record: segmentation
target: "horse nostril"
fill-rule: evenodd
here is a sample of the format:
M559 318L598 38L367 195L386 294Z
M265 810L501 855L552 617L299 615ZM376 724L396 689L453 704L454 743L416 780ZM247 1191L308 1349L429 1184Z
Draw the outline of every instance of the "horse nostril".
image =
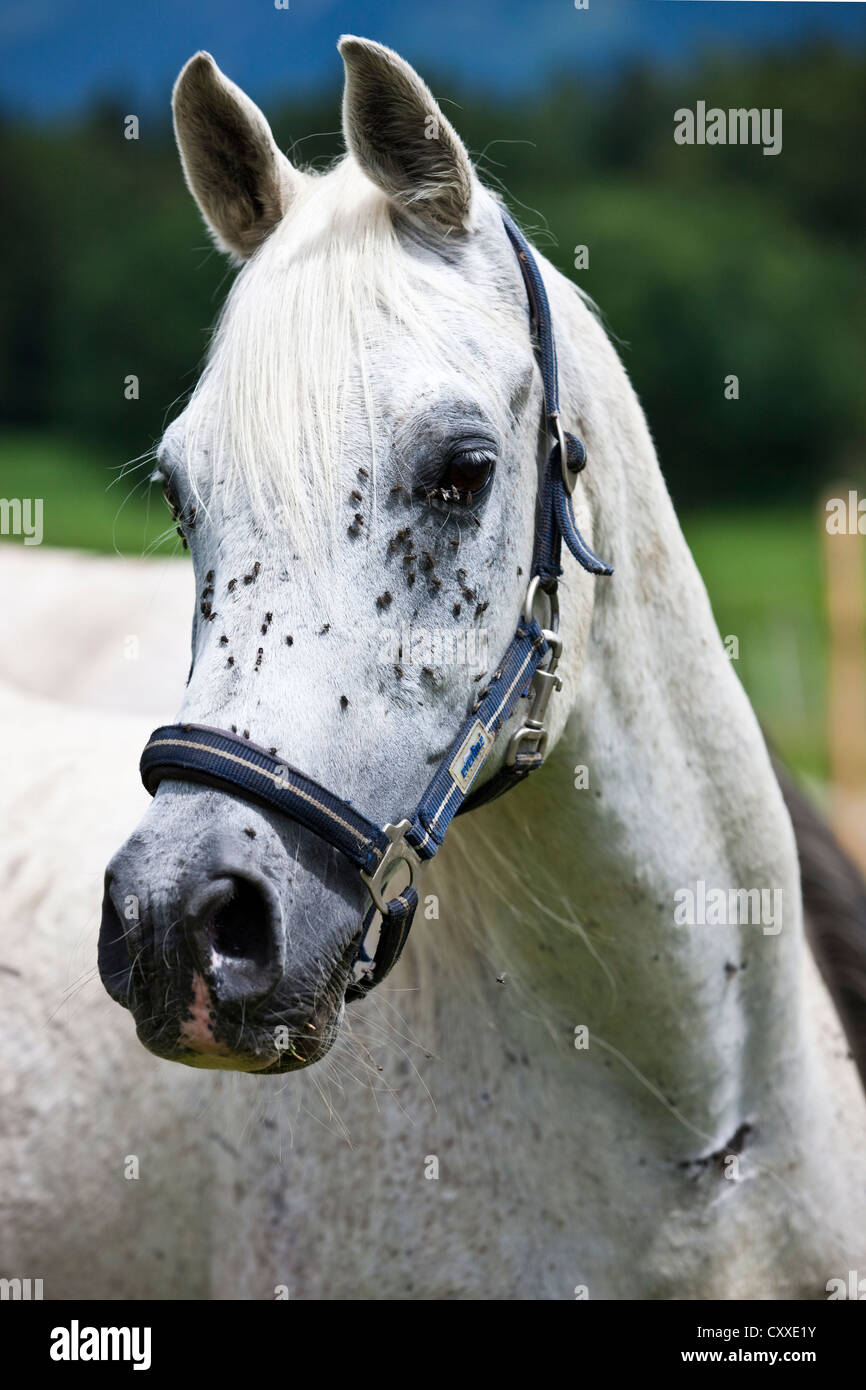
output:
M188 904L185 916L187 937L200 970L209 981L218 999L227 1002L250 1002L270 992L280 980L285 959L280 907L265 882L251 876L224 873L203 885Z
M272 937L269 906L256 886L248 881L235 879L232 883L231 896L220 905L205 924L205 930L216 956L238 960L245 960L256 966L266 967L272 959Z
M98 966L101 979L109 995L117 1002L128 1006L131 979L131 962L128 939L128 923L124 923L111 897L109 879L106 880L98 942Z

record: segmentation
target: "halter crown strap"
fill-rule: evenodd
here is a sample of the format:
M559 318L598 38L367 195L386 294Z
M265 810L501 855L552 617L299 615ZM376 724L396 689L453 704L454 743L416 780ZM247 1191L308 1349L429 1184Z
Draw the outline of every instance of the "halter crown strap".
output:
M453 817L501 794L542 764L547 740L544 718L549 697L562 684L554 673L559 655L557 587L563 539L575 559L592 574L609 575L613 570L587 546L576 525L571 499L577 476L587 461L583 443L561 429L556 351L547 293L533 251L510 215L502 211L505 229L517 256L527 292L543 384L545 429L554 441L546 463L541 489L540 514L526 600L513 638L500 665L480 694L409 819L382 827L275 754L232 733L208 726L183 724L160 727L151 735L140 760L143 784L152 795L165 778L205 784L280 813L309 829L356 865L371 895L371 906L364 918L356 959L363 971L346 990L347 1000L361 997L386 976L400 956L412 924L419 896L412 880L421 863L436 855ZM504 766L478 790L471 791L501 731L522 699L533 699L525 722L510 739ZM533 615L533 601L539 586L549 596L552 626L544 630ZM385 896L389 877L401 862L408 868L411 883L392 900ZM366 938L378 911L382 918L374 957L366 952Z
M584 541L575 522L571 497L578 473L586 466L586 452L582 442L562 429L559 412L557 357L549 302L543 280L530 245L510 215L503 210L502 215L505 228L517 256L525 283L538 346L538 355L543 387L545 421L548 432L556 440L550 453L542 487L541 516L531 574L540 577L548 589L561 575L560 553L562 538L574 557L586 570L597 575L612 575L612 568L599 558Z
M520 229L508 213L502 209L501 214L505 229L517 257L524 281L538 344L538 357L544 396L544 412L549 425L559 414L557 355L547 292L531 247Z

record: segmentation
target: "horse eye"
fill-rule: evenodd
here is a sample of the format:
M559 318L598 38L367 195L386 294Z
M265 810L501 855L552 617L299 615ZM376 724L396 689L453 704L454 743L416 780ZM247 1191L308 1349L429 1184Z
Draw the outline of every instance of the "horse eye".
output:
M468 448L458 451L451 456L434 492L442 500L467 504L484 492L492 479L496 458L486 449Z

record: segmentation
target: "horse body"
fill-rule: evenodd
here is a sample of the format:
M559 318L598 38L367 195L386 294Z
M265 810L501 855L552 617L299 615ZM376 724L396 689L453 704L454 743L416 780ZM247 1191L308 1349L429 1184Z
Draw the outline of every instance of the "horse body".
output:
M543 262L557 332L564 424L585 440L590 462L574 498L582 531L617 569L612 581L595 581L567 560L561 590L562 690L551 703L546 767L505 797L458 820L420 887L424 906L399 968L360 1005L341 1005L365 894L361 882L301 828L215 790L165 783L109 868L101 947L120 924L129 975L104 970L150 1050L197 1066L308 1072L252 1076L183 1071L115 1039L102 1011L82 1055L60 1051L83 1113L120 1127L92 1165L102 1176L139 1147L152 1158L151 1243L114 1289L148 1298L169 1264L176 1296L370 1298L813 1297L866 1259L866 1203L856 1176L866 1110L836 1017L805 945L796 844L762 736L725 653L662 480L642 412L609 340L575 289ZM319 180L297 174L277 152L260 112L202 57L180 79L175 110L187 177L220 243L250 262L235 288L202 388L163 442L162 468L191 537L198 605L183 719L247 730L384 822L412 807L464 714L474 672L381 663L383 625L447 626L485 627L492 663L505 648L524 597L533 528L540 390L530 343L523 286L493 198L477 184L459 140L411 69L376 44L347 44L347 161ZM419 469L429 488L444 440L496 451L497 486L484 510L447 515L409 506ZM297 332L314 359L323 314L365 348L360 374L343 340L314 421L291 423L309 398L276 401L310 370L277 335ZM277 979L264 1001L253 971L206 966L206 942L237 942L225 921L242 883L253 884L248 936ZM782 904L771 919L676 923L676 901L699 884ZM119 1179L82 1293L112 1293L137 1186ZM43 964L33 998L53 995L60 913L20 901L22 961L39 916ZM111 798L84 725L69 767ZM290 459L271 494L243 457L246 446ZM35 1012L21 1026L20 1058L46 1058ZM22 1261L49 1248L35 1216L14 1250ZM301 1052L274 1061L272 1027L285 1019ZM98 1228L100 1182L83 1185L84 1235ZM73 816L70 784L48 797L44 817ZM72 827L63 894L82 888L71 845L86 823ZM397 283L404 300L382 332L381 303ZM252 164L238 181L223 151L234 142ZM237 365L264 373L255 403ZM43 720L44 760L58 744ZM340 536L323 523L329 510L343 520ZM431 324L416 310L426 288ZM20 1121L34 1143L38 1120Z
M103 996L94 967L99 895L105 857L118 835L130 827L144 799L135 779L135 757L144 722L99 710L78 709L5 686L0 689L0 707L5 728L16 731L4 754L2 868L4 888L0 992L2 996L2 1130L0 1140L0 1275L11 1278L43 1278L45 1298L191 1298L208 1296L207 1127L195 1118L207 1106L199 1075L148 1058L129 1030L117 1030L116 1009ZM54 607L53 626L58 649L74 653L100 608L100 587L110 562L57 556L55 565L71 582L87 570L91 588L91 612L76 610L76 620ZM125 625L116 632L115 653L121 653Z

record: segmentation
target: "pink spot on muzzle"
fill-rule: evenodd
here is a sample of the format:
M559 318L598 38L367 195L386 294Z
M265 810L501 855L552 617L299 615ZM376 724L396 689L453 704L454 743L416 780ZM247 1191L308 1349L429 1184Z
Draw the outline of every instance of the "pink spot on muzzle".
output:
M212 1011L212 1002L208 987L202 976L195 972L193 976L194 994L188 1017L181 1024L179 1036L181 1041L197 1052L207 1055L230 1055L230 1049L226 1044L214 1038L210 1015Z

